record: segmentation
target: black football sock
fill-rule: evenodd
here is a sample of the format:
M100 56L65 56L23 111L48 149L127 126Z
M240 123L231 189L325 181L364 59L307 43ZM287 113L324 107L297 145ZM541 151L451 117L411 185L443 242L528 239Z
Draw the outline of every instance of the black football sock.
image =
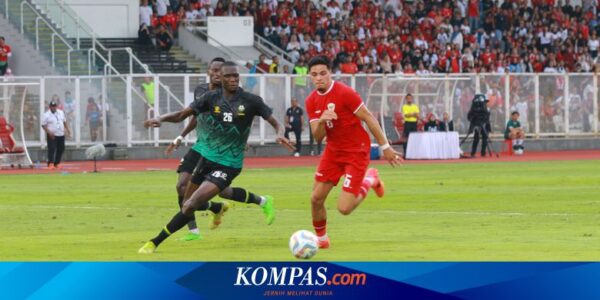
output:
M244 189L235 187L236 188L232 188L232 196L230 199L237 202L250 203L256 204L259 205L261 204L261 197L250 192L248 192Z
M219 202L218 202L209 201L204 204L200 206L197 210L200 211L204 211L209 210L215 214L217 214L221 212L223 205L223 203Z
M187 223L189 230L192 230L197 229L197 225L195 220L195 216L193 216L191 221ZM183 196L178 196L178 204L180 208L182 207L183 203Z
M175 215L172 219L161 231L155 238L151 240L154 244L156 246L160 245L164 240L187 224L192 218L185 215L180 211Z

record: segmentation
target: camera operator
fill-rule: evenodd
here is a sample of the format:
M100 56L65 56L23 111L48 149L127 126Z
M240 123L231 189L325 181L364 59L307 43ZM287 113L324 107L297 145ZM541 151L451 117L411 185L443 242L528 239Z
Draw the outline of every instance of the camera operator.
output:
M477 94L474 98L470 109L467 115L467 117L470 123L468 133L474 133L474 138L471 153L471 157L474 157L476 152L480 137L482 138L481 155L483 157L485 156L488 145L488 135L491 130L490 119L490 113L487 107L488 100L481 94Z

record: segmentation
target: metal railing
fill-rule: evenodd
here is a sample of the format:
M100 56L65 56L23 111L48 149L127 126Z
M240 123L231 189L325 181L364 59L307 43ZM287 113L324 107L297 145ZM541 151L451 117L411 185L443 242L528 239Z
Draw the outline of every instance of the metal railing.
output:
M98 37L94 30L83 20L78 15L69 5L60 0L31 0L34 2L47 14L55 20L59 20L60 28L64 31L67 36L74 35L77 50L81 48L82 33L85 38L91 39L91 47L95 49L97 47L103 51L107 52L107 56L113 56L113 52L126 51L127 55L131 57L129 61L130 66L129 67L130 73L133 73L134 68L136 65L141 68L144 72L150 74L151 72L148 66L140 61L137 56L133 53L131 49L119 48L114 49L105 47L98 39ZM64 25L73 22L74 28Z
M129 67L129 74L134 74L136 66L143 70L143 74L149 75L153 74L147 64L145 64L135 55L130 47L116 48L107 48L98 40L97 35L89 25L85 21L80 19L77 13L67 4L60 0L30 0L37 4L41 10L42 7L47 15L60 22L60 27L68 36L69 32L75 35L76 43L76 49L81 51L81 41L82 35L91 39L91 47L94 51L87 51L88 71L88 75L92 75L92 69L96 64L96 58L100 58L106 65L103 67L104 75L122 75L112 64L112 60L116 53L121 52L125 52L128 57ZM184 105L183 101L174 95L166 85L159 83L159 87L165 90L167 94L180 104ZM69 44L68 57L68 75L71 75L71 68L70 53L75 50ZM74 24L74 28L69 28L65 25L70 21ZM37 13L37 10L24 0L22 1L28 5ZM106 53L107 58L100 52L102 51ZM56 31L47 21L46 23L55 31ZM61 39L66 43L66 41L61 35Z
M35 42L35 47L37 51L40 51L40 21L44 23L48 29L52 30L51 39L50 51L51 57L51 63L54 68L56 55L55 46L56 37L58 37L59 41L66 46L68 52L73 50L73 48L67 40L57 31L55 29L50 22L39 13L34 6L23 0L20 5L20 33L24 35L25 33L25 7L27 7L31 12L35 13L35 34L34 38ZM70 68L71 64L70 60L70 56L68 54L67 61L68 69L67 71L70 75ZM5 1L6 9L6 15L8 19L8 0Z
M292 63L293 59L287 52L275 45L263 37L256 33L254 33L254 47L260 51L267 54L271 57L276 56L280 57L281 63L288 65L293 69L294 64Z
M405 95L410 92L421 111L421 119L429 113L434 113L440 118L442 112L448 112L457 130L464 136L468 128L467 115L474 93L487 94L490 99L492 137L501 138L512 110L522 111L520 119L529 139L551 138L562 139L566 137L600 138L600 95L598 91L599 74L575 74L565 75L531 74L525 75L473 74L445 75L425 77L407 76L390 76L361 74L353 76L336 76L335 80L345 83L357 91L369 109L382 124L389 140L393 143L399 136L397 123ZM92 143L87 132L90 128L84 123L85 116L86 98L97 92L93 83L103 82L102 99L112 107L110 113L102 112L112 119L103 129L105 133L102 141L130 145L155 145L169 142L183 130L183 124L169 124L157 129L149 130L143 127L143 121L149 117L183 109L169 94L158 92L158 83L154 87L153 106L146 105L144 92L138 89L145 75L114 75L110 76L78 76L14 77L16 85L24 80L39 82L39 90L33 88L29 90L31 97L25 104L38 109L28 112L36 118L28 118L38 123L45 108L45 103L35 99L47 99L49 95L64 94L66 88L74 92L79 114L71 121L77 133L77 140L68 141L69 145L84 146ZM298 98L300 106L304 106L304 99L312 88L311 82L303 81L301 76L284 74L241 74L240 85L247 91L259 95L272 110L275 117L282 123L292 98ZM207 80L206 75L174 74L154 74L153 82L167 81L177 87L173 92L192 101L194 85ZM273 142L276 138L275 133L263 119L255 121L249 138L249 142L262 144ZM24 134L29 144L43 145L43 133L39 132L40 125L36 123L31 126L34 132ZM193 132L186 140L193 143L195 139ZM307 139L309 131L305 130L303 139Z

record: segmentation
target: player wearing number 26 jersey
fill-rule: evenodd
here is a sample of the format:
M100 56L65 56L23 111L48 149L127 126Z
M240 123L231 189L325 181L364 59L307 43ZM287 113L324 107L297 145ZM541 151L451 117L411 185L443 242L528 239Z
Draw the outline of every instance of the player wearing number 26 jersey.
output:
M312 134L318 142L327 137L327 146L315 174L315 182L311 198L312 219L316 234L319 238L319 248L326 248L330 247L330 240L326 233L327 214L324 204L327 197L332 188L337 185L341 177L345 176L342 191L338 200L338 211L344 215L350 214L365 198L369 190L373 189L379 198L384 194L383 182L380 180L377 169L368 169L370 146L370 137L361 122L365 122L369 130L374 136L383 151L383 157L393 165L400 162L400 157L390 146L386 139L380 126L376 120L365 106L360 97L353 89L341 83L332 80L329 60L322 56L312 57L309 63L309 75L316 88L306 100L306 110L309 117Z

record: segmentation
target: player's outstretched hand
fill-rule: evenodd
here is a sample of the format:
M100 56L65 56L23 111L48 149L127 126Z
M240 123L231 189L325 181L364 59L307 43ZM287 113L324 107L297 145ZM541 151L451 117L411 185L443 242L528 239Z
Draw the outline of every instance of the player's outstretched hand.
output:
M169 145L165 151L166 156L170 156L173 152L175 150L180 146L183 140L183 136L179 136L173 140Z
M296 149L287 138L280 136L276 139L276 141L277 143L287 148L290 152L294 152Z
M144 126L145 128L154 127L160 127L161 125L161 123L159 119L149 119L144 122Z
M395 151L391 148L389 148L383 151L383 157L389 162L392 167L398 166L402 164L403 160L398 152Z
M334 120L337 120L337 115L334 111L330 110L327 110L323 112L320 118L320 121L323 122Z

